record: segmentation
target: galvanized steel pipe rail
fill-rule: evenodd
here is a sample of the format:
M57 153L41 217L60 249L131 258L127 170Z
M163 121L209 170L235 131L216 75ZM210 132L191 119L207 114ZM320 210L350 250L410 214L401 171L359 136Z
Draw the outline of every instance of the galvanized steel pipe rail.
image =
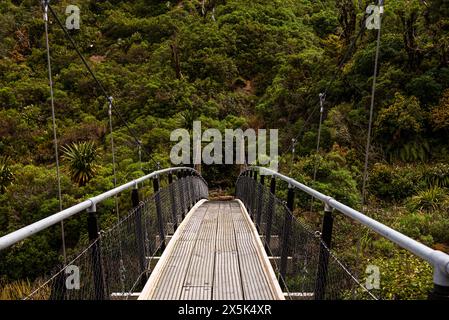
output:
M335 209L343 214L367 227L371 230L396 244L423 259L432 265L434 269L433 281L435 286L434 293L438 294L449 295L449 255L441 251L433 249L395 230L337 201L331 197L323 194L291 178L269 169L261 167L254 166L247 169L251 171L260 172L260 174L275 177L289 184L289 187L294 187L310 195L324 203L326 210Z
M156 178L160 175L184 171L190 172L198 176L200 176L198 172L192 168L184 167L176 167L172 168L168 168L153 172L150 174L134 180L118 187L84 201L76 205L29 225L0 238L0 250L5 249L31 236L68 218L85 210L95 213L97 204L122 192L132 188L137 188L138 185L149 179Z

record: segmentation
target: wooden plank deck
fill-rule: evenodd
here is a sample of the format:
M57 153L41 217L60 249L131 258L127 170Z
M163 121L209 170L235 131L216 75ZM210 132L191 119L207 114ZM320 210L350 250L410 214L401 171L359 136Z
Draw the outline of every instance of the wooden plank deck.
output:
M284 298L260 239L241 201L207 201L203 200L198 203L188 214L174 235L152 273L138 300L283 300Z

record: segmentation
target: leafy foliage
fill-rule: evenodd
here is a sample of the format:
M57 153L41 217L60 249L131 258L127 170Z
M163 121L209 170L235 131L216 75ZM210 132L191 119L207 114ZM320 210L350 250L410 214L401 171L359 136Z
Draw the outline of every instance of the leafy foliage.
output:
M6 157L1 157L0 160L0 194L5 192L7 187L13 183L14 179L14 175L12 171L7 162L8 162L8 158Z
M429 144L421 139L421 134L423 130L425 114L421 108L417 99L413 97L406 98L400 94L396 94L394 103L387 108L382 110L378 116L375 126L377 128L376 133L381 140L388 141L386 152L393 158L399 159L405 162L410 161L425 160L429 151Z
M293 167L292 173L292 177L305 184L313 187L319 191L332 197L350 206L356 207L360 202L360 194L357 189L357 185L354 174L348 166L344 157L339 152L337 147L336 150L324 156L313 156L304 158ZM314 172L316 167L316 180L313 181ZM307 203L306 197L301 203Z
M400 252L391 251L391 256L387 259L382 258L371 260L370 263L379 267L380 273L380 289L379 296L383 299L393 299L397 300L412 299L427 299L428 295L432 288L432 267L427 263L407 252L401 250Z
M408 207L413 211L419 210L420 211L439 211L437 210L446 211L449 207L449 197L447 194L447 190L439 187L433 187L426 190L420 191L408 201Z

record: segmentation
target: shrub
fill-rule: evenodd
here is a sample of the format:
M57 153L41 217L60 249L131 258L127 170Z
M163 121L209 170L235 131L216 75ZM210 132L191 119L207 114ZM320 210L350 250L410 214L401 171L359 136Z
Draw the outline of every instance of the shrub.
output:
M421 241L429 245L433 245L433 238L428 236L430 235L429 227L432 223L430 215L422 213L411 213L402 217L399 221L399 228L398 226L399 231L416 240Z
M378 266L380 271L380 288L378 294L381 299L405 300L406 299L426 299L433 285L432 276L432 268L428 263L406 251L401 250L397 250L390 255L387 259L384 257L378 257L371 261L370 264Z
M70 145L62 148L63 153L63 157L69 164L69 170L72 181L76 183L80 186L84 186L94 177L97 172L97 167L96 163L97 159L97 150L93 142L82 142L80 143L73 143Z
M369 175L369 191L377 197L389 201L397 201L402 200L412 195L416 192L418 186L416 182L419 180L419 173L411 167L405 167L393 166L377 163L374 166Z
M449 207L449 197L447 194L447 190L436 186L430 188L426 190L419 191L418 194L410 198L407 202L407 207L412 211L421 211L430 212L440 210L447 210Z
M335 151L322 156L311 156L303 158L295 164L292 173L292 177L305 184L313 187L325 194L333 197L337 200L342 202L349 206L357 206L360 202L360 194L358 190L354 172L347 167L344 156ZM316 181L313 183L313 177L316 165ZM305 199L311 199L302 193L300 197L306 197L302 200L309 202Z
M425 184L430 187L432 186L443 187L449 187L449 165L441 163L436 164L427 166L423 170L422 175L422 179Z

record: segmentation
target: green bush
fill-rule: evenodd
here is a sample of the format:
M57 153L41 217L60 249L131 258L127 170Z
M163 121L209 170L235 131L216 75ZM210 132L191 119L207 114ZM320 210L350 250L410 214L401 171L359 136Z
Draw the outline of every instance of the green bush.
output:
M447 211L449 208L449 198L447 189L445 189L438 187L432 187L425 190L421 190L407 201L407 207L412 211L420 211L431 212L440 210L443 211Z
M432 165L427 165L423 170L422 176L422 180L424 181L427 186L445 187L449 187L449 165L444 163L437 163Z
M407 167L392 166L384 164L376 163L370 172L369 177L369 186L368 186L370 193L381 199L389 201L397 201L402 200L414 194L418 187L417 182L419 179L419 173L412 167Z
M381 299L395 300L418 299L427 299L429 293L433 286L432 275L432 267L426 262L412 254L402 250L394 250L388 257L382 256L370 260L370 264L378 266L380 273L380 289L374 293L379 295Z
M294 165L292 172L292 177L305 184L313 187L325 194L331 196L349 206L356 207L360 202L360 194L357 187L355 172L347 167L344 156L335 151L321 156L310 156L302 158ZM309 203L310 197L305 195L304 193L300 193L300 197L305 198L300 202ZM313 183L313 177L316 166L316 179Z

